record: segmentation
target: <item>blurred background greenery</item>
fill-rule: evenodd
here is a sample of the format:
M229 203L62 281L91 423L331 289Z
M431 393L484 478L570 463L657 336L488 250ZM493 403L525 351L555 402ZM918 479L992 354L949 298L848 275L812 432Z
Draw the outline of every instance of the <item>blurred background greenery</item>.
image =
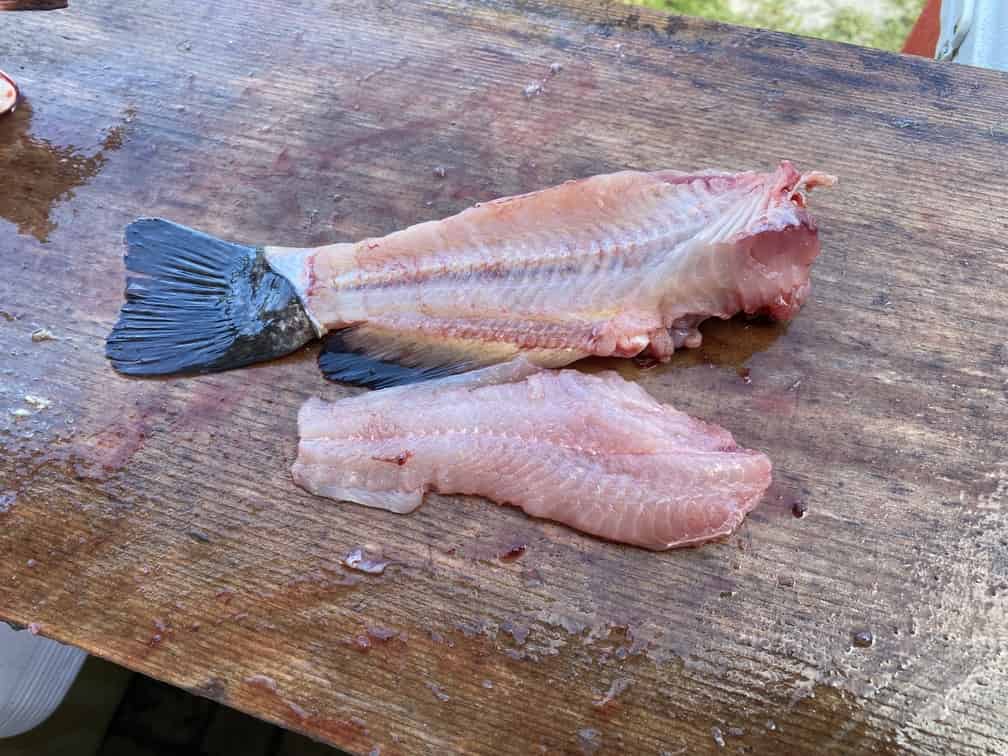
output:
M896 51L900 49L914 22L921 13L925 0L625 0L631 4L643 5L675 13L704 17L732 23L800 34Z

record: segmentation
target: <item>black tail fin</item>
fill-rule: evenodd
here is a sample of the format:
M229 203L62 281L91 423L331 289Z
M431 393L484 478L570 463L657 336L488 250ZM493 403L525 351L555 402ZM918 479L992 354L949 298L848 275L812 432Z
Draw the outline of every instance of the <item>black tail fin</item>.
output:
M107 339L106 354L117 371L133 375L154 375L221 371L282 356L302 346L317 336L292 284L269 267L262 250L220 240L200 232L160 219L140 219L127 226L125 263L128 273L125 302L113 331Z

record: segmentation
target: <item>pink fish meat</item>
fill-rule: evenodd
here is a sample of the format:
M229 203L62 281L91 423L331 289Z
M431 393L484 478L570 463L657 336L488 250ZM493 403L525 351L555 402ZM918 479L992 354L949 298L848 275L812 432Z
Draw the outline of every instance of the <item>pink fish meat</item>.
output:
M657 550L696 544L733 532L771 483L771 462L764 454L738 447L729 433L660 403L635 384L612 372L590 375L575 370L541 371L522 361L454 377L378 391L331 403L309 399L299 413L300 450L292 471L295 481L311 493L406 514L421 505L425 492L477 495L519 507L531 516L552 520L603 538Z
M532 193L483 203L441 220L420 223L384 236L314 248L243 247L156 219L138 220L127 229L129 282L127 300L106 349L117 370L137 374L221 370L291 352L316 336L331 334L318 362L331 379L382 387L435 377L510 360L521 354L540 366L559 367L590 355L630 357L645 353L666 361L677 348L700 345L699 323L709 317L728 318L738 313L765 314L780 320L792 317L809 294L809 270L820 249L816 223L806 209L807 191L835 180L819 172L801 174L785 161L775 172L621 172L582 179Z

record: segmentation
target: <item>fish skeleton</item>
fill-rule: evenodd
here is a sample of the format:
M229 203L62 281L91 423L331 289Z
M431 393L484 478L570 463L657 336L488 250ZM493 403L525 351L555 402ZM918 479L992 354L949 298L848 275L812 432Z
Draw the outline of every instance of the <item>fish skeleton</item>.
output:
M476 495L517 506L533 517L552 520L606 539L657 550L697 544L731 533L757 503L771 482L771 463L765 454L738 447L729 433L658 402L637 385L610 371L592 375L575 370L541 370L521 357L513 362L432 381L371 392L330 403L310 398L299 411L299 451L292 473L296 483L315 494L406 514L419 507L426 492Z
M677 348L700 346L699 323L709 317L728 318L740 312L790 319L809 295L809 270L820 249L816 223L806 209L807 191L836 181L820 172L801 174L785 161L775 172L622 172L586 178L528 194L482 203L446 219L421 223L381 237L314 248L251 247L224 241L161 219L139 219L126 229L127 300L107 341L107 355L120 373L146 375L224 370L280 356L328 333L318 364L328 379L375 387L425 380L524 357L539 366L560 367L587 356L633 357L645 353L666 362Z

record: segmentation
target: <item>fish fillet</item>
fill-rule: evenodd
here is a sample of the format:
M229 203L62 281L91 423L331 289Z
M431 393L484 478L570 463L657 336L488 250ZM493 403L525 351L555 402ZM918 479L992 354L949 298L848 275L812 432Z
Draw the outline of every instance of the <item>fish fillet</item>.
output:
M792 318L809 294L809 269L820 250L817 227L806 208L806 192L835 180L818 172L802 174L786 161L775 172L622 172L591 177L532 193L484 203L442 220L421 223L385 236L316 248L244 247L155 219L137 221L127 230L127 268L137 276L130 279L126 303L108 343L108 354L119 371L140 374L218 370L276 357L322 335L331 334L319 363L331 379L378 387L422 380L510 360L521 354L541 366L560 367L589 355L631 357L645 352L664 362L679 348L700 345L699 323L707 317L728 318L740 312Z
M294 480L313 494L408 514L420 505L426 492L475 495L520 507L531 516L552 520L606 539L659 550L700 543L732 532L759 500L771 481L771 462L764 454L737 447L730 433L660 403L635 384L612 372L590 375L574 370L539 370L522 361L517 368L509 364L446 379L368 393L332 403L311 398L299 410L299 454L292 470Z

